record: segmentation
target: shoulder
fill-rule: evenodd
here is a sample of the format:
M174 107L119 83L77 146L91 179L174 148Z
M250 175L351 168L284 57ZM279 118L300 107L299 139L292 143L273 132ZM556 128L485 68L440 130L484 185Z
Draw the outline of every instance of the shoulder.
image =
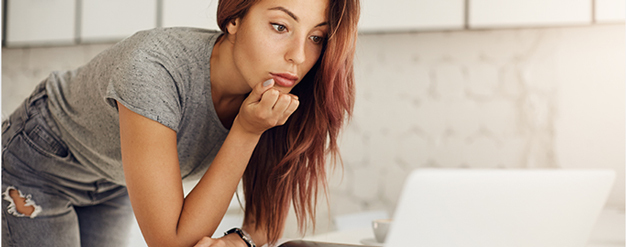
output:
M137 32L126 40L127 43L136 44L139 48L148 49L153 49L182 48L206 45L208 40L209 40L215 36L219 36L221 32L213 30L187 27L172 27L168 28L156 28Z
M118 57L125 57L132 61L141 62L148 62L152 61L163 66L170 67L177 67L181 65L192 63L202 63L206 58L207 52L211 50L215 39L222 33L218 31L197 28L181 27L173 27L171 28L157 28L138 32L117 44Z
M210 45L210 41L215 39L222 33L218 31L197 28L181 27L174 27L170 28L157 28L140 31L125 39L119 42L102 54L101 58L119 66L142 67L151 65L167 67L171 69L185 64L201 62L205 59L204 54L211 49Z
M205 29L200 28L188 27L168 27L164 28L156 28L137 32L145 35L157 37L179 38L200 37L208 37L212 35L216 35L221 33L221 31Z

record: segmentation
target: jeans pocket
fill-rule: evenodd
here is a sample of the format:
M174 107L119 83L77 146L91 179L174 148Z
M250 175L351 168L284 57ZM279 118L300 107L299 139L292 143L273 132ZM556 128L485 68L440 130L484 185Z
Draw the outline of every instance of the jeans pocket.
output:
M27 143L36 150L43 154L43 155L55 157L67 157L69 153L67 146L61 141L40 125L36 125L33 129L27 132L24 132L24 138Z

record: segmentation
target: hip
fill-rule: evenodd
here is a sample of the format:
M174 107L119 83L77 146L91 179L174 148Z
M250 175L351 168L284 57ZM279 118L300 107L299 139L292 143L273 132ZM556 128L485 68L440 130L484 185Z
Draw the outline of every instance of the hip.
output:
M93 195L111 190L117 190L121 186L108 181L90 169L78 162L66 144L62 139L58 128L47 107L47 95L44 81L38 85L29 98L13 112L9 118L2 123L2 171L3 177L15 181L3 181L3 185L9 183L28 183L32 186L37 186L50 189L50 191L61 191L75 199L77 203L93 203L89 201L98 200Z

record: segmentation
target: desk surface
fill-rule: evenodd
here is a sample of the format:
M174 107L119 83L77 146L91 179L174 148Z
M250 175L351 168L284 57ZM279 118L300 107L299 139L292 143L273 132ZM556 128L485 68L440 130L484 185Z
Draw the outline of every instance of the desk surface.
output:
M589 240L586 247L625 247L625 218L624 211L619 210L605 209L600 215ZM366 227L327 233L304 238L307 240L351 244L361 244L363 240L370 240L374 238L371 228Z

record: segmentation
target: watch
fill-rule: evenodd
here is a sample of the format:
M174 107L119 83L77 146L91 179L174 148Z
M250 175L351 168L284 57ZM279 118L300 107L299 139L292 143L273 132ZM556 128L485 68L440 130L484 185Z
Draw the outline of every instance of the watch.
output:
M251 237L243 230L239 228L236 227L226 231L224 235L227 235L233 233L237 233L240 237L246 244L249 247L256 247L256 246Z

